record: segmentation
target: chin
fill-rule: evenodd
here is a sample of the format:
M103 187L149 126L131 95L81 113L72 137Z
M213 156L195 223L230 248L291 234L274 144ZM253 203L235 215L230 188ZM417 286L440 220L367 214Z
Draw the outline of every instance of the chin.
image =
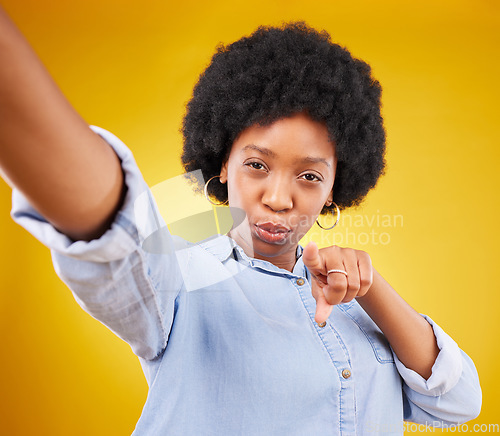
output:
M271 257L276 256L285 252L291 249L292 244L288 238L283 241L278 243L274 242L272 243L264 241L257 236L252 234L252 241L254 253L258 253L258 254Z

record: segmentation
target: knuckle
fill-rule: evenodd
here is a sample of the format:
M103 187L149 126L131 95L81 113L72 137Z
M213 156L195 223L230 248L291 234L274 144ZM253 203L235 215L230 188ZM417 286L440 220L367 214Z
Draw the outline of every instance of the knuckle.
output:
M338 281L334 281L330 286L331 289L336 292L345 292L346 288L346 285Z
M361 278L360 282L361 286L365 287L369 287L371 285L372 281L370 278L366 277L362 278Z
M358 292L360 289L361 285L359 281L355 281L357 282L350 282L348 286L348 291L354 292Z
M337 296L333 296L329 298L328 297L327 301L329 305L335 305L341 302L342 298L342 297Z
M367 260L370 264L371 262L371 258L369 254L365 251L360 250L360 256Z
M357 296L361 297L367 294L368 290L367 288L365 289L364 290L359 292Z
M354 298L354 296L350 295L352 296L345 297L342 301L342 303L347 303L353 300Z

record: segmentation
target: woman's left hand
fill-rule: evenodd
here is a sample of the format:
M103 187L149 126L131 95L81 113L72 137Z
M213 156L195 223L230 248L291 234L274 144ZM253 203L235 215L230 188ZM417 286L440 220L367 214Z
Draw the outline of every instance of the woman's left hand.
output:
M315 321L319 324L325 322L336 304L350 302L353 298L363 296L367 293L373 282L373 269L370 256L366 252L346 247L332 246L319 249L314 242L310 242L304 249L302 254L304 265L308 268L312 278L311 284L312 294L316 301L316 308ZM332 272L328 275L328 271L333 269L343 270L347 272L347 277L342 273Z

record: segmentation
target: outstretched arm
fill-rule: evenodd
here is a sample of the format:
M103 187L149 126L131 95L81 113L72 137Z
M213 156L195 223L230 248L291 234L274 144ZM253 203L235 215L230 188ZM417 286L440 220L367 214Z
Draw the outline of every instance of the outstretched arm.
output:
M98 237L106 231L120 205L125 191L120 161L113 151L88 125L73 108L56 85L28 43L0 6L0 174L11 187L15 187L25 195L35 209L60 231L74 240L90 240Z

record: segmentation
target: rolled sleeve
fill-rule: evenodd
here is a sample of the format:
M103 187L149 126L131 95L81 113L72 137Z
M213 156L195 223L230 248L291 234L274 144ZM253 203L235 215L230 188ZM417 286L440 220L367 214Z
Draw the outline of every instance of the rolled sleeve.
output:
M182 286L181 274L173 250L164 250L158 255L143 249L144 240L151 235L160 232L163 236L164 245L174 245L171 236L159 213L156 203L128 147L114 135L100 127L90 126L93 131L101 136L114 150L120 159L126 188L125 198L110 227L101 237L90 241L74 241L56 229L34 209L20 191L13 189L11 216L14 221L23 227L51 250L55 271L72 292L76 300L85 311L101 322L131 346L135 354L147 360L155 358L165 348L174 316L175 300Z
M458 381L462 372L462 360L460 350L455 341L448 335L428 316L422 315L429 323L432 326L439 350L440 350L433 366L431 376L426 380L418 373L408 368L398 359L397 355L393 352L395 363L400 374L407 385L413 390L423 395L436 396L444 394L454 387Z
M148 189L130 151L121 140L111 133L97 126L89 126L93 131L101 136L108 144L112 146L121 161L127 191L122 208L117 214L109 229L100 238L89 241L74 241L56 229L34 209L22 193L14 188L12 194L12 205L11 216L14 221L23 227L45 245L60 254L82 260L97 262L107 262L123 258L136 249L139 238L135 229L134 202L138 197Z
M477 371L470 357L458 347L457 343L438 326L429 316L421 314L432 326L439 350L438 355L432 368L431 376L427 380L417 373L404 365L393 351L394 359L397 369L403 380L404 404L404 420L439 427L446 425L456 425L478 417L481 408L482 394Z

